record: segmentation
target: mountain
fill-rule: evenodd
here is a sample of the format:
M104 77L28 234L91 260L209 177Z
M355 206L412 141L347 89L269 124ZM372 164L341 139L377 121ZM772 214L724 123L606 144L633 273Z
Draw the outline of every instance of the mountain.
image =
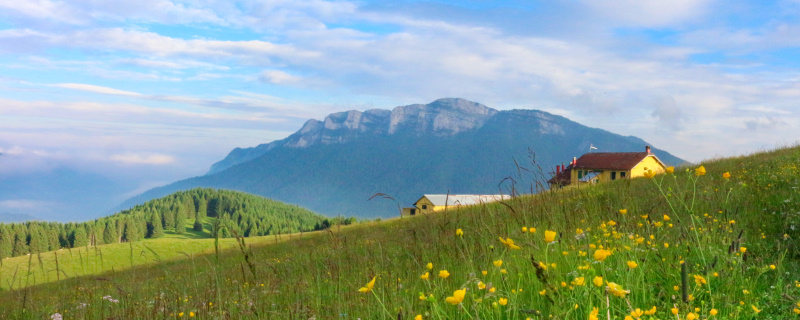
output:
M119 204L121 194L129 191L132 187L126 184L101 175L66 167L57 168L30 173L15 173L0 175L0 213L0 221L9 222L23 220L62 221L85 221L111 212L113 208Z
M642 151L647 143L639 138L622 136L603 130L584 126L560 116L537 110L521 110L499 111L471 101L449 98L426 104L402 106L389 110L350 111L331 114L322 121L310 120L298 131L285 139L251 148L233 150L225 159L213 165L208 175L183 180L151 190L126 202L126 207L176 191L200 187L209 187L239 190L303 206L321 214L352 216L363 218L396 216L401 206L409 206L425 193L508 193L510 187L507 177L513 177L521 190L535 190L535 177L538 171L538 182L548 179L549 169L586 152L592 143L601 152ZM654 147L653 152L667 164L678 164L685 161ZM377 193L389 194L395 201L383 199L367 200ZM519 176L531 171L535 175ZM517 165L531 170L520 170Z

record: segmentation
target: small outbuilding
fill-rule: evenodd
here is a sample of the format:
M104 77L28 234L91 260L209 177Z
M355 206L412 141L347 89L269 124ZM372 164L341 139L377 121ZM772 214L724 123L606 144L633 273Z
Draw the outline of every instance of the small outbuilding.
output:
M414 203L414 207L410 208L403 208L402 215L410 215L425 214L444 210L447 208L456 208L464 206L478 205L497 201L510 199L510 196L501 194L495 195L477 195L471 194L465 195L449 194L426 194Z

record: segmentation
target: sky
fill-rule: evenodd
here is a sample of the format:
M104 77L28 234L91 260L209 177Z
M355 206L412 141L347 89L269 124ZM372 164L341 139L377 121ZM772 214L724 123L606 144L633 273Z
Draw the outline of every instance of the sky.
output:
M465 98L498 109L538 109L561 115L585 125L641 138L684 159L695 162L718 157L740 155L799 143L800 131L800 1L623 0L517 1L346 1L300 0L274 1L68 0L0 1L0 176L68 167L131 182L126 196L182 178L200 175L235 147L249 147L287 137L310 118L321 119L331 112L377 108L387 109L449 97Z

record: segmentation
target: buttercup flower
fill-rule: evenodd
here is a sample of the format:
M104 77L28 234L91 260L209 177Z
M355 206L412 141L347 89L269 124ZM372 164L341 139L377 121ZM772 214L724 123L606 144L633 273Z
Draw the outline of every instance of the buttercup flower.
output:
M705 170L704 166L701 166L695 169L695 175L698 176L702 176L706 174L706 168Z
M713 316L717 315L718 312L717 309L711 309L709 312L710 315Z
M632 269L636 268L639 265L634 261L628 261L627 264L628 267Z
M621 209L620 208L619 213L623 215L628 213L626 212L629 210L625 209Z
M593 280L593 284L597 287L598 287L602 286L603 282L603 278L599 276L596 276Z
M506 298L500 298L498 301L499 304L504 306L507 305L508 299Z
M418 320L423 320L423 319L422 315L419 314L413 319Z
M599 311L597 307L594 307L590 314L589 315L589 320L598 320L598 313Z
M707 283L707 281L703 276L699 275L694 275L694 279L696 283L697 286L700 286Z
M649 169L643 173L643 175L644 177L649 178L653 178L656 174L653 170Z
M624 299L625 295L630 293L630 290L624 290L622 286L613 282L607 282L607 288L609 292L613 295Z
M500 241L510 249L514 249L518 250L522 248L514 244L514 242L512 239L508 238L505 240L501 237L500 236Z
M724 179L729 179L731 176L729 172L725 172L725 174L724 172L722 176L723 178Z
M611 251L603 249L598 249L594 252L593 256L596 261L602 261L612 254Z
M447 302L453 305L457 305L461 303L465 297L466 289L455 290L452 297L448 297L444 300Z
M578 277L571 281L572 286L573 285L578 286L583 286L585 283L585 278L583 277Z
M447 270L440 270L438 275L440 276L438 277L445 278L449 277L450 274L449 273Z
M546 229L544 236L545 242L550 243L554 241L557 234L555 231L547 230Z
M433 266L432 263L428 263L426 266L427 269L430 270L434 267Z
M666 168L666 172L669 174L675 173L674 172L674 167L672 166L670 166Z
M503 261L501 260L495 260L497 261L493 261L494 266L499 267L503 264Z
M653 306L651 309L644 311L644 314L647 315L654 315L656 312L656 306Z
M459 229L456 230L456 235L459 236L463 236L464 234L463 230L459 228Z
M426 273L420 276L420 278L424 280L428 280L429 278L429 272L426 272Z
M366 293L372 291L373 288L375 283L376 277L373 277L371 281L364 287L361 288L357 291L364 293Z

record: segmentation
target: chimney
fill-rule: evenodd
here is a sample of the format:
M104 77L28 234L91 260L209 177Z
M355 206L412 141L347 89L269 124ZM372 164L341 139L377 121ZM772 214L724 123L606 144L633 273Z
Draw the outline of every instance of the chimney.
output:
M556 175L560 174L561 168L560 164L559 166L558 164L556 167Z
M646 147L646 153L650 154L651 153L651 149L649 145L647 146Z
M565 171L566 168L564 164L562 162L561 166L561 170L564 171Z
M572 164L574 168L577 164L577 159L578 158L574 157L573 158Z

